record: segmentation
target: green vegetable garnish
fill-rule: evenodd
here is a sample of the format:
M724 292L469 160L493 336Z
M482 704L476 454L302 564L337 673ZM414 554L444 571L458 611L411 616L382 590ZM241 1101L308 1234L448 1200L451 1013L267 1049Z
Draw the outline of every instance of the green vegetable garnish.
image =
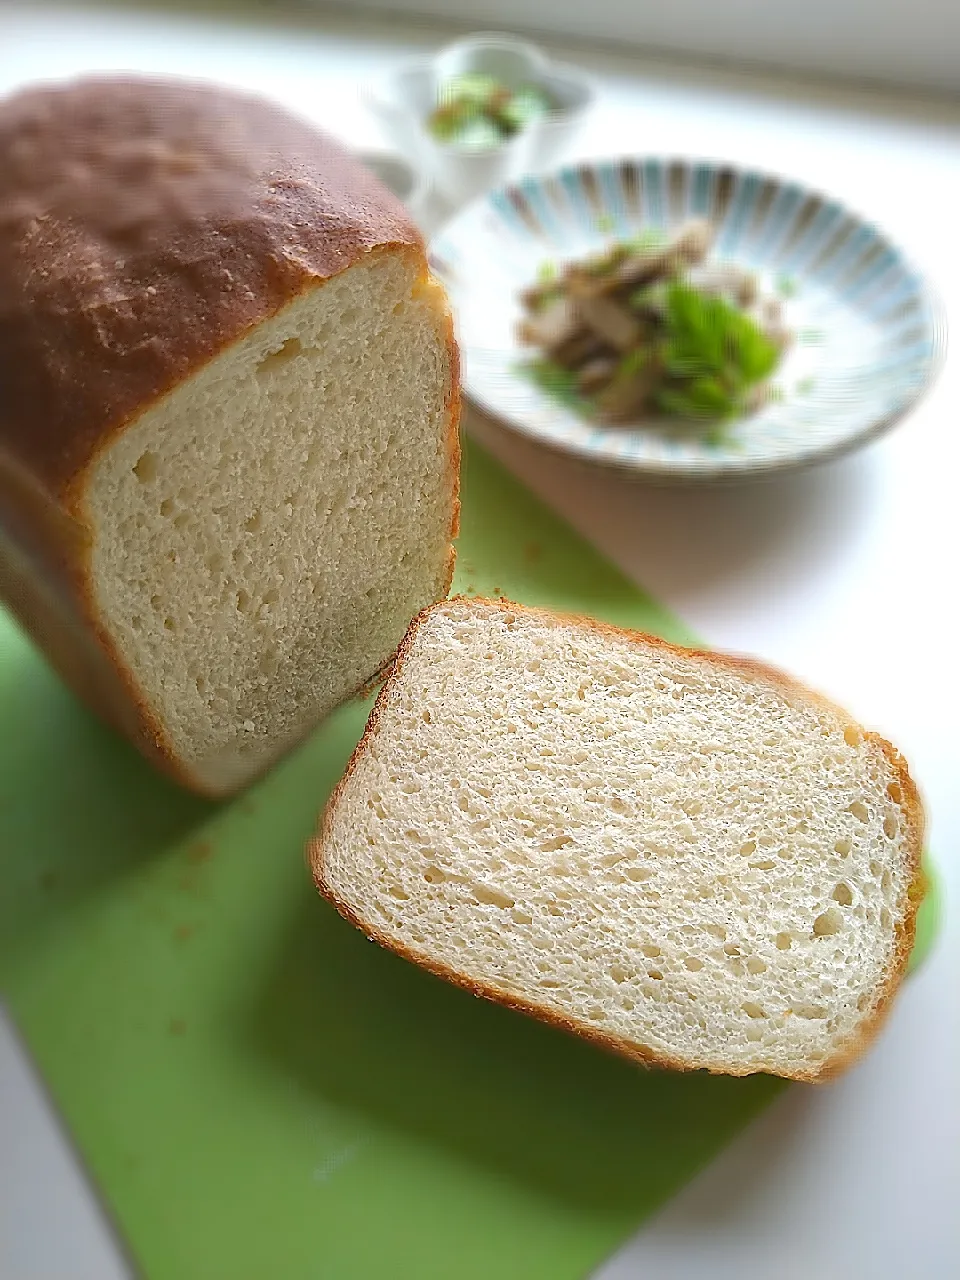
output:
M536 86L526 84L512 91L492 76L476 73L466 73L452 78L439 87L437 105L428 118L427 125L434 137L443 142L451 142L470 150L483 150L497 146L549 111L552 105L547 95Z
M545 95L538 89L529 86L520 89L505 101L499 112L500 118L508 128L516 132L549 111L550 105Z
M780 352L750 317L720 297L705 294L674 279L665 286L666 313L662 337L654 348L635 348L622 357L615 373L618 379L636 376L655 358L665 373L664 383L653 392L652 401L662 413L689 419L728 422L744 413L750 389L767 378L778 363ZM590 405L578 389L576 373L551 360L537 360L523 366L528 376L548 395L576 411L589 413Z
M495 77L481 73L462 73L441 85L438 94L441 104L446 105L457 103L484 106L503 88Z
M553 262L541 264L538 287L524 291L522 299L528 313L518 333L521 342L540 348L542 355L521 369L543 392L585 418L626 424L650 411L711 425L710 442L729 444L722 427L763 407L778 395L769 384L787 338L779 322L779 307L758 299L754 276L732 265L719 277L685 272L703 261L710 229L693 222L663 247L662 232L650 229L631 240L609 243L604 251L577 261L558 273ZM762 318L755 320L747 302L758 305Z
M657 283L650 285L642 286L631 293L628 299L628 304L632 309L640 311L651 308L658 309L664 305L665 292L663 284Z
M648 228L625 242L629 252L642 253L663 247L668 242L665 233L654 228Z
M679 378L693 380L680 394L688 397L687 404L695 411L692 416L726 418L742 411L745 394L751 387L767 378L779 361L779 350L750 317L720 297L703 294L692 287L673 280L666 287L665 363L667 370ZM672 392L662 407L671 412L680 412L680 403Z
M623 377L630 377L641 372L649 363L651 356L648 352L641 348L636 348L625 355L621 360L617 368L617 375Z

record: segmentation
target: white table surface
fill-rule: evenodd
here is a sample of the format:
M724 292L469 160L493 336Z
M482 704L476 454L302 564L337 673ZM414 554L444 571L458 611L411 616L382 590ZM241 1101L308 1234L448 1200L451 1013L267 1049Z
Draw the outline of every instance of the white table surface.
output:
M960 785L958 781L957 568L960 539L960 366L953 360L926 401L887 440L828 468L774 482L728 489L658 490L578 467L481 422L471 425L498 455L625 569L714 646L756 653L823 689L902 747L924 792L947 908L939 948L902 994L877 1046L861 1065L829 1087L793 1087L600 1272L604 1280L795 1280L935 1280L960 1274L960 1089L958 1085L958 933L960 889ZM557 48L601 75L601 100L574 153L691 152L783 171L831 192L880 221L937 283L955 332L960 333L960 104L849 90L791 79ZM27 4L0 2L0 92L37 78L57 78L97 67L200 75L263 91L322 122L359 147L381 144L377 126L361 107L357 87L411 53L436 47L445 31L315 14L299 27ZM0 1280L111 1280L129 1274L10 1025L0 1013Z

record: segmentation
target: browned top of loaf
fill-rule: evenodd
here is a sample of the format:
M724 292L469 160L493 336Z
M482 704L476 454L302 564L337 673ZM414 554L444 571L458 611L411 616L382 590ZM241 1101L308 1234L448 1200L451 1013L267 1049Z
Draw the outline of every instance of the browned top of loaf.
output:
M421 238L398 200L331 138L271 104L218 88L179 81L101 77L25 90L0 103L0 456L27 469L45 489L64 499L72 482L110 435L214 355L314 283L347 268L372 249L392 244L422 248Z

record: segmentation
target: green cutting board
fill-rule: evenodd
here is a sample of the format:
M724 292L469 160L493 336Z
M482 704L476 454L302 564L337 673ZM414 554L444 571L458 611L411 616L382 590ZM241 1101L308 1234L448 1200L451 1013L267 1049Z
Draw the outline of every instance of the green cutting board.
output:
M583 1276L732 1137L783 1087L773 1080L648 1073L528 1019L465 995L368 943L316 896L304 867L303 845L362 728L368 704L345 707L263 782L233 802L216 807L176 791L75 703L11 622L0 619L0 980L8 1005L141 1272L152 1280L568 1280ZM682 641L685 631L474 445L465 460L458 588L585 612Z

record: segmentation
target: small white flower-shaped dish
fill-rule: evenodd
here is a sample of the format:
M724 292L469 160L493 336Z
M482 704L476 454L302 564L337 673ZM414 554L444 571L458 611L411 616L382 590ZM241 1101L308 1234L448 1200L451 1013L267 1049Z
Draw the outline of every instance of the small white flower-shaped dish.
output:
M478 33L445 47L432 60L409 64L367 92L367 101L392 145L414 164L419 166L446 200L455 206L521 175L549 168L567 148L596 96L589 80L574 68L550 61L535 45L503 35ZM490 75L512 90L529 85L543 90L555 108L496 145L480 150L467 150L457 143L437 140L428 129L428 119L437 104L443 84L467 72Z

